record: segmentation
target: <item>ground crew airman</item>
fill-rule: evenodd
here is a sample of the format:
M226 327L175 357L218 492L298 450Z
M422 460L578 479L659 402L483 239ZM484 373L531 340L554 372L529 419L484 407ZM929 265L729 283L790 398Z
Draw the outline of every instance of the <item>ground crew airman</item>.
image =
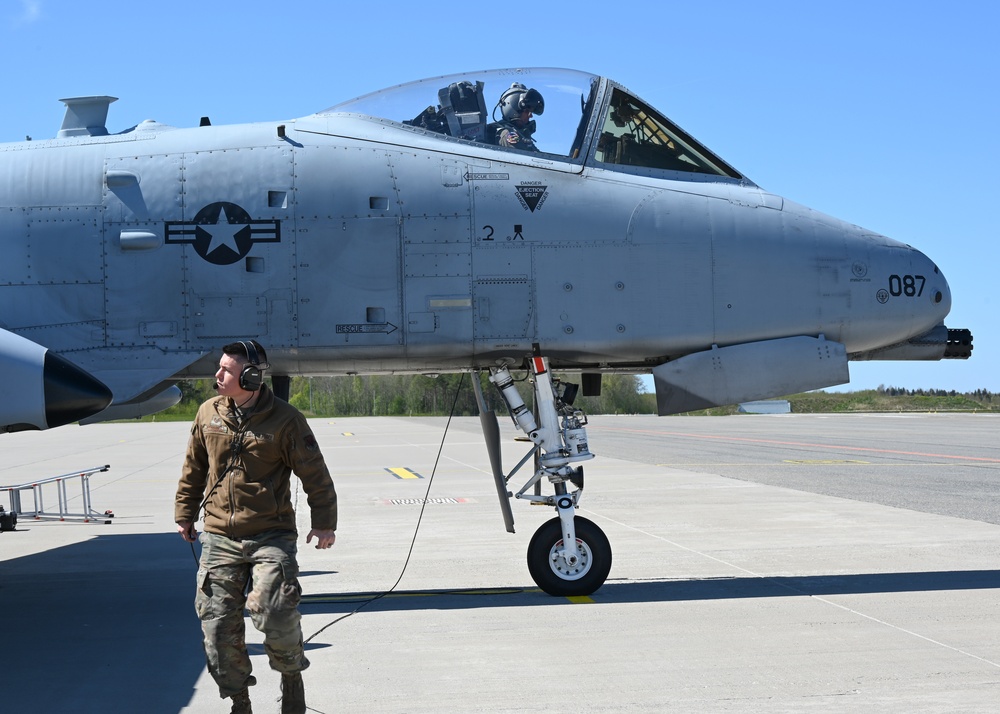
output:
M196 541L195 524L203 507L204 513L195 607L203 628L207 664L223 698L233 698L232 714L251 714L249 687L255 684L245 641L244 607L248 610L254 626L264 634L264 645L271 668L282 674L282 714L303 714L306 710L301 672L310 665L304 654L300 620L295 511L291 499L291 472L301 480L311 510L311 527L305 542L317 538L317 548L326 549L336 542L337 500L334 485L314 435L300 411L275 396L262 379L268 365L263 347L251 340L225 345L216 376L218 395L202 404L193 424L175 502L176 529L187 542Z

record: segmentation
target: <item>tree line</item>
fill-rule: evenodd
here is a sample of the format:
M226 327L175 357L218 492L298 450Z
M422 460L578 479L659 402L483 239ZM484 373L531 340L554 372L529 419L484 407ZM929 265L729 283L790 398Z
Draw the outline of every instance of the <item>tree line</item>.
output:
M476 375L458 373L431 377L420 375L380 375L324 377L296 377L291 380L289 401L309 417L382 416L473 416L479 413L471 381ZM877 389L852 392L814 392L786 397L791 403L793 412L923 409L961 410L982 408L991 411L1000 410L1000 394L983 389L963 393L940 389L909 389L880 385ZM656 396L646 391L642 380L636 375L604 374L600 396L577 396L573 406L588 414L656 414ZM191 419L201 402L215 395L211 380L188 380L178 383L182 393L181 403L162 414L158 418ZM507 413L505 403L484 372L478 375L487 405L499 414ZM531 386L525 371L513 371L518 389L526 404L532 405ZM736 407L731 405L693 413L714 415L736 413ZM556 375L570 383L580 383L579 374Z
M478 377L471 372L430 377L419 375L364 375L329 377L294 377L291 381L288 401L308 416L325 417L370 416L470 416L479 414L471 380ZM581 390L573 405L588 414L651 414L656 412L655 395L645 392L642 380L636 375L608 374L602 376L601 395L584 397ZM186 380L178 383L182 393L182 401L168 412L180 416L194 413L201 402L215 395L211 380ZM506 413L506 407L499 392L482 372L478 378L488 406L498 413ZM531 386L524 372L513 372L519 392L527 405L531 405ZM561 375L569 383L579 383L578 375Z
M959 392L955 390L931 389L918 389L914 390L889 386L879 385L876 392L883 395L895 397L899 396L942 397L950 397L963 396L988 405L1000 405L1000 395L985 389L979 389L969 392Z

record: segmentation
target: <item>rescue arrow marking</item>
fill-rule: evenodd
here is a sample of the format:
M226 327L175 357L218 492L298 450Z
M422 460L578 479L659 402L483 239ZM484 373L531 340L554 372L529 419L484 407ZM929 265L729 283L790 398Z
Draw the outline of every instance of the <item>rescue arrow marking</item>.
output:
M390 334L399 328L391 323L362 323L360 324L339 324L335 325L337 334Z

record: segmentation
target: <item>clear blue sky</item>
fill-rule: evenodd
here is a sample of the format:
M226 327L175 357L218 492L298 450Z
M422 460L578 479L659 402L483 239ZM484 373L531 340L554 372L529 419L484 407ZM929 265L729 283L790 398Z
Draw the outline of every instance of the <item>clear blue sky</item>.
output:
M107 127L115 133L148 118L179 126L194 126L204 114L217 124L301 117L366 92L416 79L474 69L519 66L570 67L610 76L647 100L765 189L915 246L935 259L950 282L954 303L948 326L972 328L976 346L972 360L926 363L851 363L851 389L890 386L1000 391L998 370L1000 263L996 172L1000 163L1000 56L996 40L1000 3L954 0L950 3L857 1L835 2L611 2L423 3L387 1L368 3L173 0L167 3L0 0L0 56L4 69L4 100L0 105L0 142L53 137L61 124L64 97L106 93L121 98L111 108Z

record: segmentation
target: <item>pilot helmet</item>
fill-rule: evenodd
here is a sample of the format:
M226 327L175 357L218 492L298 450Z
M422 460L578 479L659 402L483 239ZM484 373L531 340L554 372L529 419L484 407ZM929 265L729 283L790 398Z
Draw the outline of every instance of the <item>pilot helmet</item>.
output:
M499 102L503 118L508 121L516 119L520 113L529 108L536 116L544 113L544 100L541 94L534 88L528 89L523 84L514 82L502 95Z

